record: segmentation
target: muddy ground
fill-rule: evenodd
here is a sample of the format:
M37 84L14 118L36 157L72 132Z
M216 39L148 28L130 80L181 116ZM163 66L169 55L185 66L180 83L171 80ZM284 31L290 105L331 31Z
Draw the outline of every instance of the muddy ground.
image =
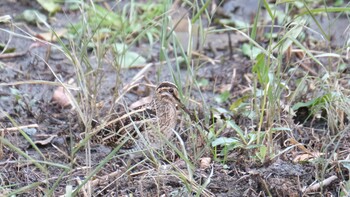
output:
M95 169L114 147L92 144L89 148L92 168L88 170L86 148L82 148L72 156L71 151L81 141L86 128L79 117L77 110L70 107L64 107L52 97L60 83L48 84L44 82L74 81L72 87L77 85L77 71L69 59L60 52L41 42L17 36L10 38L10 34L4 30L13 30L22 36L26 32L44 32L38 26L17 21L14 28L7 24L0 24L0 41L5 44L10 40L9 47L16 49L12 57L1 54L0 79L0 133L7 142L0 143L0 195L5 196L22 187L17 196L43 196L48 188L55 188L52 196L61 196L66 193L68 186L77 187L91 170ZM190 160L194 162L194 171L193 180L180 179L176 172L187 173L185 163L177 156L170 161L161 161L162 166L155 167L150 161L133 161L139 165L127 172L126 163L121 157L115 156L101 168L92 179L92 196L182 196L197 195L188 193L184 183L197 183L190 186L201 185L210 178L210 182L201 195L209 196L338 196L349 176L348 170L337 161L346 159L349 152L350 132L345 129L339 136L329 133L326 121L312 118L305 122L310 113L307 109L301 110L293 117L286 113L280 115L285 117L285 125L279 126L291 129L275 136L276 150L286 150L289 146L294 146L278 156L259 163L249 150L237 149L230 152L225 160L220 156L215 157L212 150L205 148L200 158L211 158L210 165L203 168L196 151L199 147L193 148L191 138L185 131L201 132L190 126L188 118L179 125L187 125L190 129L179 128L186 133L184 137ZM220 108L229 108L230 104L243 96L247 90L251 89L253 77L251 72L253 63L239 50L241 45L248 41L236 32L229 34L219 34L206 45L203 53L209 57L218 61L212 62L208 61L196 68L194 75L189 75L186 67L182 67L177 74L181 75L185 95L198 102L204 102L208 105L202 109L204 114L210 116L210 110L219 115ZM115 92L129 84L132 78L145 67L122 69L120 76L107 56L104 60L103 75L95 76L87 74L87 84L101 77L100 85L94 98L103 105L99 110L92 112L82 107L82 112L99 120L107 116L112 107L114 112L120 110L120 105L114 105ZM124 96L122 103L129 105L152 93L153 89L149 90L142 85L166 80L173 81L170 70L177 68L156 62L144 72L145 77L140 80L140 88L134 89ZM0 3L0 15L8 14L14 17L28 8L42 9L35 1L21 1L5 0ZM235 9L237 15L249 21L256 8L250 0L244 4L235 4L231 0L223 5L223 13ZM67 18L72 22L79 20L79 11L57 12L50 24L55 28L65 27ZM314 50L319 50L340 47L344 34L333 33L335 42L312 45ZM66 170L60 166L46 165L46 170L41 170L20 152L35 159L71 167L74 170ZM252 128L257 124L239 114L232 117L241 128ZM326 155L312 159L303 159L299 162L294 159L304 154L303 147ZM306 191L308 187L319 180L324 180L330 177L337 177L324 187L320 187L312 191ZM200 89L187 87L192 77L210 82ZM159 46L147 51L148 61L158 62ZM228 100L222 103L216 102L214 98L227 89L231 95ZM299 72L294 72L291 81L301 79L308 71L301 67ZM324 71L311 61L310 68L321 76ZM25 138L21 132L25 133L38 147L42 155ZM228 137L235 136L232 130L226 129L221 135ZM347 20L340 17L339 28L345 29ZM143 49L148 47L147 43L142 43L135 49L142 53ZM289 140L291 136L305 146L298 146ZM328 152L337 152L339 158L329 158ZM348 72L340 73L344 81L349 80ZM189 101L188 106L192 111L196 111L196 105ZM307 101L309 94L299 97L300 102ZM91 63L96 63L92 52L88 52ZM349 61L344 58L345 64L349 70ZM24 126L22 130L10 128ZM345 83L342 88L347 89L349 85ZM86 101L81 100L80 105L85 105ZM225 116L223 112L217 122ZM84 196L85 192L80 192L78 196ZM296 61L296 56L289 61ZM229 35L231 43L227 44ZM178 170L161 170L165 168ZM77 91L72 94L79 96ZM18 152L13 147L18 147Z

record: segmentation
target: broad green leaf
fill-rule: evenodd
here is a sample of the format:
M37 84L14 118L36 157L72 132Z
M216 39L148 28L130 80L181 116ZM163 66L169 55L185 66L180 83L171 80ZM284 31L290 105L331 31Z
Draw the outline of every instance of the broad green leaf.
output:
M304 19L295 20L295 21L289 25L289 29L283 37L283 38L272 48L277 49L277 46L279 50L278 52L283 54L284 53L286 52L288 48L292 45L293 41L293 40L289 38L293 38L296 39L303 31L306 21L305 19Z
M209 80L207 79L203 78L198 81L197 82L198 86L203 87L210 85L209 84Z
M216 139L212 142L212 146L215 147L221 145L232 145L233 143L237 143L240 141L234 138L220 137Z
M326 94L322 96L321 96L304 103L305 102L299 102L293 105L292 109L295 111L302 107L311 107L316 106L321 104L325 104L325 103L330 101L331 100L331 96L333 95L329 94Z
M228 123L227 124L237 132L240 138L244 143L245 144L247 144L246 138L244 133L243 131L234 121L230 120L226 122Z
M219 95L220 96L215 97L215 101L219 103L222 103L227 101L230 96L230 92L228 91L224 91L224 92Z
M246 117L250 119L256 119L256 117L257 117L255 112L252 110L247 110L242 112L242 116Z
M237 111L237 107L238 109L242 104L243 102L249 98L249 96L244 96L238 99L230 105L230 110L233 111Z
M88 13L90 17L89 18L89 23L92 24L97 24L101 27L108 27L112 29L118 29L123 28L123 21L121 16L115 13L109 11L103 7L96 4L94 8L90 8Z
M57 0L37 0L37 1L44 9L50 13L54 13L60 10L60 5L54 2Z
M47 17L43 14L36 10L29 9L24 11L22 13L15 18L18 19L23 20L25 21L32 24L43 23L47 21Z
M334 2L334 6L340 6L344 5L344 0L337 0Z
M258 48L254 46L252 46L246 43L245 42L242 46L242 50L243 54L247 56L251 59L255 59L262 51Z
M267 153L267 147L264 145L262 145L261 147L260 145L259 152L256 153L256 156L262 161L264 161L265 158Z
M136 52L128 51L128 47L124 44L120 43L116 43L115 46L116 51L118 54L117 61L120 66L124 68L127 68L132 66L139 65L146 63L146 59L137 53Z
M231 19L224 19L226 18L219 19L219 23L225 25L232 25L236 27L237 28L249 28L249 23L237 19L232 17Z
M12 18L10 15L2 15L4 16L0 16L0 23L10 23Z
M261 53L262 54L257 55L256 59L256 63L253 67L252 69L253 73L257 74L258 80L263 86L269 82L269 67L270 66L266 65L265 59L265 55Z

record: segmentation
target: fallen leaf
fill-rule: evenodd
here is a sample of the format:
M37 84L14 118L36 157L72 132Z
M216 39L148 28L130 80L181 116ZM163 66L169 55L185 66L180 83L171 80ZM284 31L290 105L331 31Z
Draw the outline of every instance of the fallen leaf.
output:
M204 157L200 159L200 168L204 170L205 169L206 169L210 166L211 160L211 158L209 157Z
M50 135L49 137L43 140L38 140L34 141L34 144L41 145L45 145L50 144L55 137L57 137L57 135Z
M305 153L312 155L311 151L308 150L303 144L298 142L295 138L290 138L285 141L291 143L291 145L295 145L296 146L302 151Z
M314 156L309 154L299 154L301 155L297 155L293 160L294 163L305 162L305 161L309 161L314 158Z
M131 109L135 109L145 105L151 102L152 101L152 97L150 96L142 98L137 101L133 103L128 107Z
M3 15L5 16L0 16L0 23L10 23L12 19L13 18L9 15Z
M53 95L52 100L56 102L61 106L63 107L67 107L67 106L71 105L71 101L66 90L61 86L59 87L54 91Z
M60 5L54 2L57 0L37 0L37 1L44 9L50 13L54 13L60 10Z
M34 24L47 22L47 18L46 15L43 14L36 10L30 9L23 11L21 14L16 17L16 19L23 20L31 24Z
M36 37L41 39L44 40L51 42L53 42L57 41L57 38L59 38L63 36L67 33L67 29L63 28L61 29L55 30L53 33L52 31L50 32L40 33L36 35Z
M232 86L232 84L221 84L218 89L219 94L220 93L229 92L231 90Z

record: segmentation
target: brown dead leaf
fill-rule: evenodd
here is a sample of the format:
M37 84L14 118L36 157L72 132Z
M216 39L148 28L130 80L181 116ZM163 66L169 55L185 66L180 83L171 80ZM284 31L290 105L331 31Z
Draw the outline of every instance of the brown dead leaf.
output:
M300 50L295 50L291 51L294 52L296 56L300 59L304 59L305 55L305 52Z
M57 38L59 38L66 34L67 33L67 29L63 28L61 29L55 30L55 34L51 31L52 32L48 32L36 34L36 36L37 38L51 42L53 42L57 41Z
M297 155L293 160L294 163L302 162L311 161L316 158L321 157L319 156L323 155L323 153L317 152L313 152L311 153L305 153Z
M285 141L291 143L291 145L295 145L296 146L302 151L305 153L312 155L312 152L307 149L303 144L298 142L297 140L293 138L290 138Z
M71 101L66 90L61 86L59 87L54 91L53 95L52 100L56 102L61 106L63 107L67 107L67 106L71 105Z
M147 96L147 97L142 98L137 101L133 103L129 106L131 109L135 109L150 103L152 101L152 97L151 96Z
M200 159L200 168L204 170L205 169L206 169L210 166L211 160L211 158L209 157L204 157Z
M314 158L314 156L310 154L299 154L301 155L297 155L293 160L294 163L305 162L305 161L309 161Z
M314 192L320 190L320 189L328 186L334 181L338 179L338 177L334 175L333 175L329 177L320 182L314 184L309 186L310 187L307 187L303 193L306 194L310 192Z
M218 92L221 93L228 91L230 91L232 87L232 84L221 84L218 89Z
M95 104L97 105L94 105L98 108L96 109L102 109L104 105L104 102L102 101L99 102Z
M49 135L49 137L45 139L41 140L38 140L34 141L34 144L41 145L45 145L50 144L55 137L57 137L57 135Z

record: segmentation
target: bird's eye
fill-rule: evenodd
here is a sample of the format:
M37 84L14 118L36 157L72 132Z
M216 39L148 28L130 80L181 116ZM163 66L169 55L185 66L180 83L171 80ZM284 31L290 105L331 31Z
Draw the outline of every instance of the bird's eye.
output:
M174 90L172 89L167 90L170 92L168 93L174 93Z

